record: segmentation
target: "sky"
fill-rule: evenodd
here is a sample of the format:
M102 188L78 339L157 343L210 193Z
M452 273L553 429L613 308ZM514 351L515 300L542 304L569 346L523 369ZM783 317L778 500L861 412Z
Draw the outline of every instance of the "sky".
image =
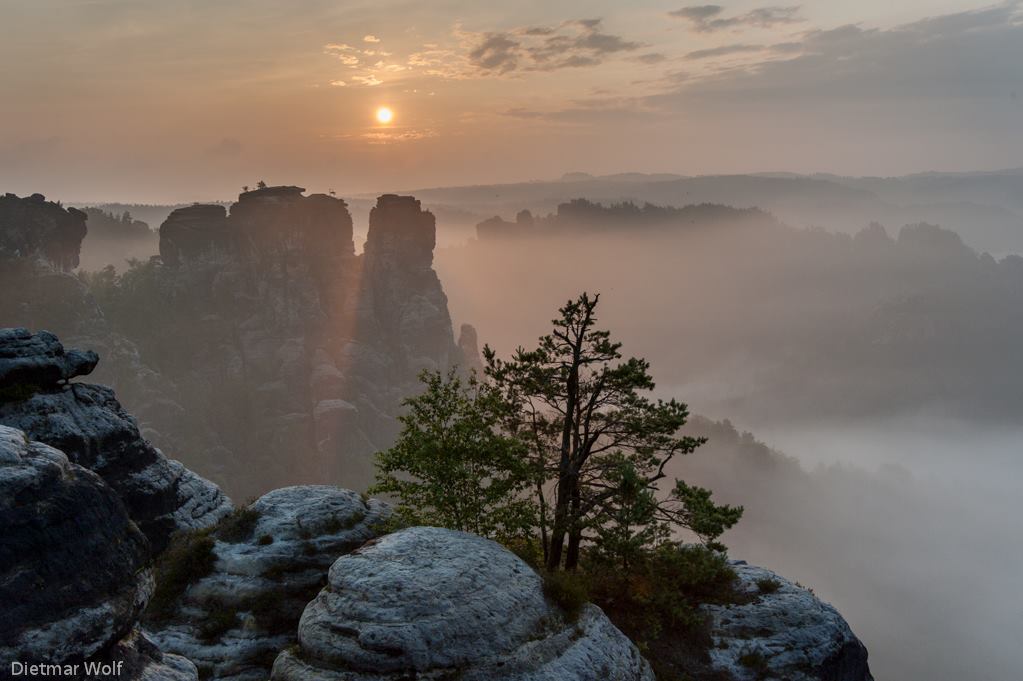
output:
M566 172L671 172L689 175L773 171L890 175L936 170L980 170L1023 166L1023 3L958 0L879 0L698 4L681 2L522 0L513 4L470 0L345 2L317 0L0 0L0 190L72 201L165 202L228 199L259 180L345 194L555 178ZM373 114L383 105L395 112L391 124L379 124Z

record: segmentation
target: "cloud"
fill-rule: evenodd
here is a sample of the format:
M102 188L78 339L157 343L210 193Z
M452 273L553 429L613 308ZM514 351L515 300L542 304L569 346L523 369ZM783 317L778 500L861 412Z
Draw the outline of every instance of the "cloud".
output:
M685 56L691 60L763 50L761 56L742 66L708 74L686 81L667 93L649 96L647 104L687 112L695 106L792 106L797 101L826 109L883 101L890 121L894 122L909 112L933 106L927 122L936 122L943 110L958 117L940 101L956 107L975 106L977 113L1004 127L1010 119L993 102L1009 102L1011 92L1023 89L1023 75L1018 67L1023 61L1023 3L1012 1L991 7L926 18L887 29L851 25L805 31L798 41L762 46L736 44L692 52Z
M662 53L653 52L655 53L646 53L635 57L634 59L639 62L646 64L657 64L665 61L668 58Z
M758 53L764 50L763 45L737 44L734 44L693 51L686 54L682 57L687 60L697 60L739 54Z
M381 42L380 38L372 34L368 34L363 37L363 41L367 43L377 43Z
M352 80L363 85L368 86L376 86L384 83L373 75L371 73L370 75L354 76Z
M330 85L336 87L346 87L347 83L345 81L341 80L335 80L330 82Z
M802 21L797 15L801 6L771 6L753 9L743 14L727 17L723 16L725 7L718 5L685 6L668 14L673 17L687 20L696 32L712 32L730 28L752 27L759 28L770 28L777 25L798 23Z
M242 149L242 145L240 141L235 138L229 137L224 137L217 143L207 148L205 152L207 156L224 158L235 157L241 153Z
M612 55L637 51L643 47L642 43L627 40L618 35L603 32L601 19L577 19L567 21L555 26L532 26L507 31L483 33L473 42L468 53L470 67L479 75L503 74L515 71L552 71L567 68L589 67L599 65Z

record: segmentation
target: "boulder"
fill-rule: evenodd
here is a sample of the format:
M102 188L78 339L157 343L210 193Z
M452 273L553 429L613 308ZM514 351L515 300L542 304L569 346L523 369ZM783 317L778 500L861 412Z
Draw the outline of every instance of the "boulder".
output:
M732 565L739 578L738 589L752 598L746 603L726 605L709 605L702 607L710 617L713 642L710 653L712 667L728 674L738 681L757 681L761 679L785 679L789 681L873 681L867 661L867 650L834 607L821 601L810 591L789 581L767 569L749 565L742 561L733 561Z
M477 536L441 528L417 527L390 534L338 559L330 569L328 584L306 608L298 628L298 647L286 649L275 661L272 678L276 681L381 681L414 678L457 678L465 680L564 681L603 679L622 681L654 681L654 675L636 647L594 606L588 604L573 622L544 596L541 577L515 555L494 542Z
M377 526L389 516L390 508L377 499L365 499L353 491L328 486L308 485L274 489L213 531L215 561L212 572L189 586L172 612L149 622L150 634L163 650L174 652L193 660L208 678L236 681L267 679L272 662L280 650L295 643L297 624L305 606L324 585L328 568L336 559L376 536ZM210 623L219 618L227 622L217 630L210 629Z

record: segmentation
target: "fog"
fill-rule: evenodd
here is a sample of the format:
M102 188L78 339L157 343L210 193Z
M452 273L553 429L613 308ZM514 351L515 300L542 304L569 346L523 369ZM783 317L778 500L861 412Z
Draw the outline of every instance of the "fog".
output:
M660 396L681 398L697 414L689 430L710 437L708 445L673 466L672 474L711 488L721 501L746 506L744 520L724 537L733 556L766 566L804 584L836 606L869 648L875 678L938 681L1013 679L1021 662L1017 639L1023 627L1023 599L1017 581L1023 558L1016 511L1023 466L1019 444L1023 439L1023 371L1017 349L1023 345L1023 258L978 253L955 232L930 224L854 224L858 214L835 213L836 230L790 226L767 211L712 205L665 209L627 204L607 207L583 201L554 205L545 217L522 214L516 222L489 219L475 236L474 224L499 202L506 217L518 212L509 196L535 197L536 186L473 200L489 189L437 192L439 206L435 262L455 325L473 323L481 340L505 355L547 331L558 306L584 290L601 293L600 323L624 343L625 353L649 358ZM90 216L90 233L83 246L83 269L117 260ZM361 250L370 202L351 199L356 247ZM132 242L139 258L156 252L156 238ZM162 207L135 207L132 214L158 220ZM203 453L195 463L215 476L215 464ZM365 479L338 481L359 488Z
M625 353L649 358L660 395L680 397L696 412L737 426L696 418L691 431L711 437L708 445L675 466L674 474L713 488L722 501L746 505L745 518L725 538L733 556L770 567L810 587L840 610L869 648L877 679L1008 679L1018 674L1023 611L1018 575L1023 559L1017 519L1018 482L1022 474L1018 345L1023 339L1023 319L1017 310L1023 275L1013 257L999 261L974 253L952 233L927 225L885 231L876 224L855 237L786 227L766 215L734 216L725 211L682 223L643 226L630 217L619 224L573 223L562 215L538 221L529 234L505 222L503 234L439 250L436 261L455 322L472 322L483 341L503 353L536 340L561 303L583 290L602 293L600 323L624 343Z

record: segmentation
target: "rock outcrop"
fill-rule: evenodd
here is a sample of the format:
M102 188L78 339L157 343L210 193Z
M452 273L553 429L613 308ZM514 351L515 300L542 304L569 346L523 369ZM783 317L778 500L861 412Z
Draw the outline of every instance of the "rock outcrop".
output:
M24 257L27 246L8 249L0 260L0 318L7 324L52 331L68 343L97 352L104 360L95 372L99 381L111 385L138 420L144 435L193 469L223 484L234 496L251 497L278 486L310 482L330 482L358 488L372 481L372 454L389 446L398 430L397 415L402 400L417 389L421 369L445 369L467 361L454 341L446 297L432 266L435 220L413 197L382 196L372 212L365 252L356 256L351 216L344 201L323 194L304 195L301 187L284 186L245 191L227 211L222 205L195 205L175 210L160 228L160 257L133 267L125 282L108 272L82 279L64 270L74 264L83 231L59 238L59 230L28 229L43 222L82 222L77 213L33 198L7 198L9 218L0 223L0 244L25 242L25 233L35 234L39 252L62 253L59 267L41 257Z
M212 550L215 560L212 571L187 588L172 612L150 622L151 635L161 648L188 657L210 678L234 681L267 679L273 660L281 650L295 643L297 626L303 609L325 583L327 571L336 558L353 550L374 537L380 523L389 516L389 507L377 499L365 499L353 491L327 486L298 486L274 490L261 497L242 513L248 514L240 527L237 519L214 533L215 543ZM210 622L223 622L217 630L210 630Z
M73 462L97 473L120 497L132 519L144 533L156 552L161 551L173 531L208 527L231 510L230 502L215 485L166 457L141 436L134 420L122 407L110 388L76 382L64 385L69 379L86 374L97 364L95 353L64 349L55 335L45 332L34 334L23 328L0 329L0 365L4 394L0 402L0 424L23 430L32 439L59 449Z
M47 202L43 195L37 193L23 199L9 193L0 198L0 259L42 259L59 271L67 271L79 266L80 244L87 233L85 213L72 208L66 209L54 202Z
M711 618L711 627L714 644L710 651L712 666L739 681L757 681L761 679L784 679L788 681L874 681L868 666L866 649L837 610L816 598L813 593L764 568L749 565L741 561L734 561L733 566L740 580L739 589L752 597L750 602L734 605L709 605L703 607Z
M653 681L653 673L634 645L594 606L586 606L575 622L568 621L559 608L545 599L540 577L528 565L498 544L473 535L436 528L416 527L388 535L336 561L330 569L328 584L304 611L298 631L299 647L283 651L273 666L274 681L382 681L415 678L456 678L468 680L563 681L602 679Z
M114 663L121 672L118 677L127 680L196 681L196 667L184 659L164 654L137 630L137 621L154 588L147 541L128 516L117 494L94 473L73 463L60 451L31 439L21 430L0 426L0 605L0 666L5 674L12 670L11 663L59 665L78 665L72 679L88 678L85 662Z

